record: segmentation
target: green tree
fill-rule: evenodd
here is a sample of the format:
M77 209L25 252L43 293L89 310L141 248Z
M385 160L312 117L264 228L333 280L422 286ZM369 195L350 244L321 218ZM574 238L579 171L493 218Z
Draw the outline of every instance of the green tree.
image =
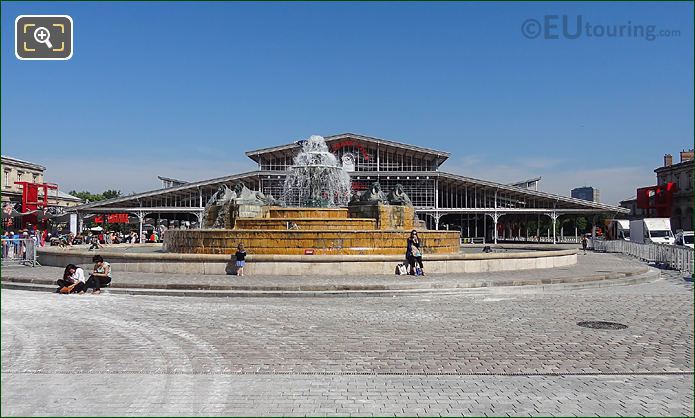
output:
M85 201L94 202L121 196L121 190L107 190L99 194L94 194L90 192L86 191L82 191L78 192L73 190L68 193Z
M588 228L588 224L587 218L582 216L583 217L578 217L576 218L576 222L579 233L586 233Z
M93 194L87 191L82 191L78 192L74 190L69 192L69 194L79 198L85 201L86 202L92 202L99 201L104 199L103 195L99 194Z
M103 192L102 195L104 198L105 199L109 199L119 197L121 196L121 191L119 190L107 190Z

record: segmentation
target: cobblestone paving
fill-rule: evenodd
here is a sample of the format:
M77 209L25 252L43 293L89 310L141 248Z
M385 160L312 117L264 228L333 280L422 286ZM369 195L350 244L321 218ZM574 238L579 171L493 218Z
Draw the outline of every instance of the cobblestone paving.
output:
M674 272L664 272L661 280L646 284L539 294L419 296L390 298L282 298L216 299L155 297L116 295L84 296L2 290L2 415L324 415L693 415L693 284ZM606 320L629 325L624 330L600 330L577 327L577 321Z

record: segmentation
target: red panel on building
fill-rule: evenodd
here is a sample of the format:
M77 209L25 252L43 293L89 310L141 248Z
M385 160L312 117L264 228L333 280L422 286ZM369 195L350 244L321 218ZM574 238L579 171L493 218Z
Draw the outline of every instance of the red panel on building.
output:
M58 189L57 185L48 183L32 183L24 181L14 182L22 187L22 213L25 213L34 211L48 207L48 189ZM23 227L30 223L36 225L38 218L35 213L22 217L22 225ZM43 195L40 201L39 199L39 189L43 189Z
M354 147L358 149L362 155L365 161L369 161L370 157L364 147L360 144L354 141L350 140L344 140L331 145L331 150L334 152L346 147Z
M110 214L108 217L108 222L111 223L128 223L128 214L126 213L119 213L115 214Z
M673 182L669 182L664 185L647 187L637 189L636 203L638 208L646 210L649 216L664 217L670 217L672 208L673 195L677 190L677 184Z
M368 187L366 183L364 182L356 181L352 181L351 188L355 191L362 191L367 189Z
M115 214L107 214L106 219L107 223L111 224L120 223L128 223L128 213L117 213ZM94 221L95 223L100 224L104 223L104 215L95 216Z

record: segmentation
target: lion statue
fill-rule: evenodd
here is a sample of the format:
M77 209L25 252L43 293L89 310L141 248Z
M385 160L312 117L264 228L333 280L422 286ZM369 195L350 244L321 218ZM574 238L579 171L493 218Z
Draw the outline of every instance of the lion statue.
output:
M385 195L381 189L380 183L378 181L371 184L370 188L362 193L360 197L360 202L379 203L388 203Z
M401 184L396 184L395 188L391 190L391 191L388 195L388 200L389 204L393 205L404 206L412 206L412 202L408 195L405 193L404 188Z
M217 190L208 201L205 207L203 216L202 225L203 228L225 228L225 218L229 212L228 208L231 203L237 196L235 192L225 185L220 185Z

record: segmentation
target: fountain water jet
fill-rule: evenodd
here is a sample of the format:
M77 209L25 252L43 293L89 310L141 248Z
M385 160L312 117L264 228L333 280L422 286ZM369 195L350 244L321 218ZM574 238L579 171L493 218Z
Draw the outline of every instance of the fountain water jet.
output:
M295 158L285 181L282 200L285 206L294 207L346 207L351 197L351 180L346 170L338 164L337 158L329 150L323 137L314 134L308 140L302 141L302 149Z

